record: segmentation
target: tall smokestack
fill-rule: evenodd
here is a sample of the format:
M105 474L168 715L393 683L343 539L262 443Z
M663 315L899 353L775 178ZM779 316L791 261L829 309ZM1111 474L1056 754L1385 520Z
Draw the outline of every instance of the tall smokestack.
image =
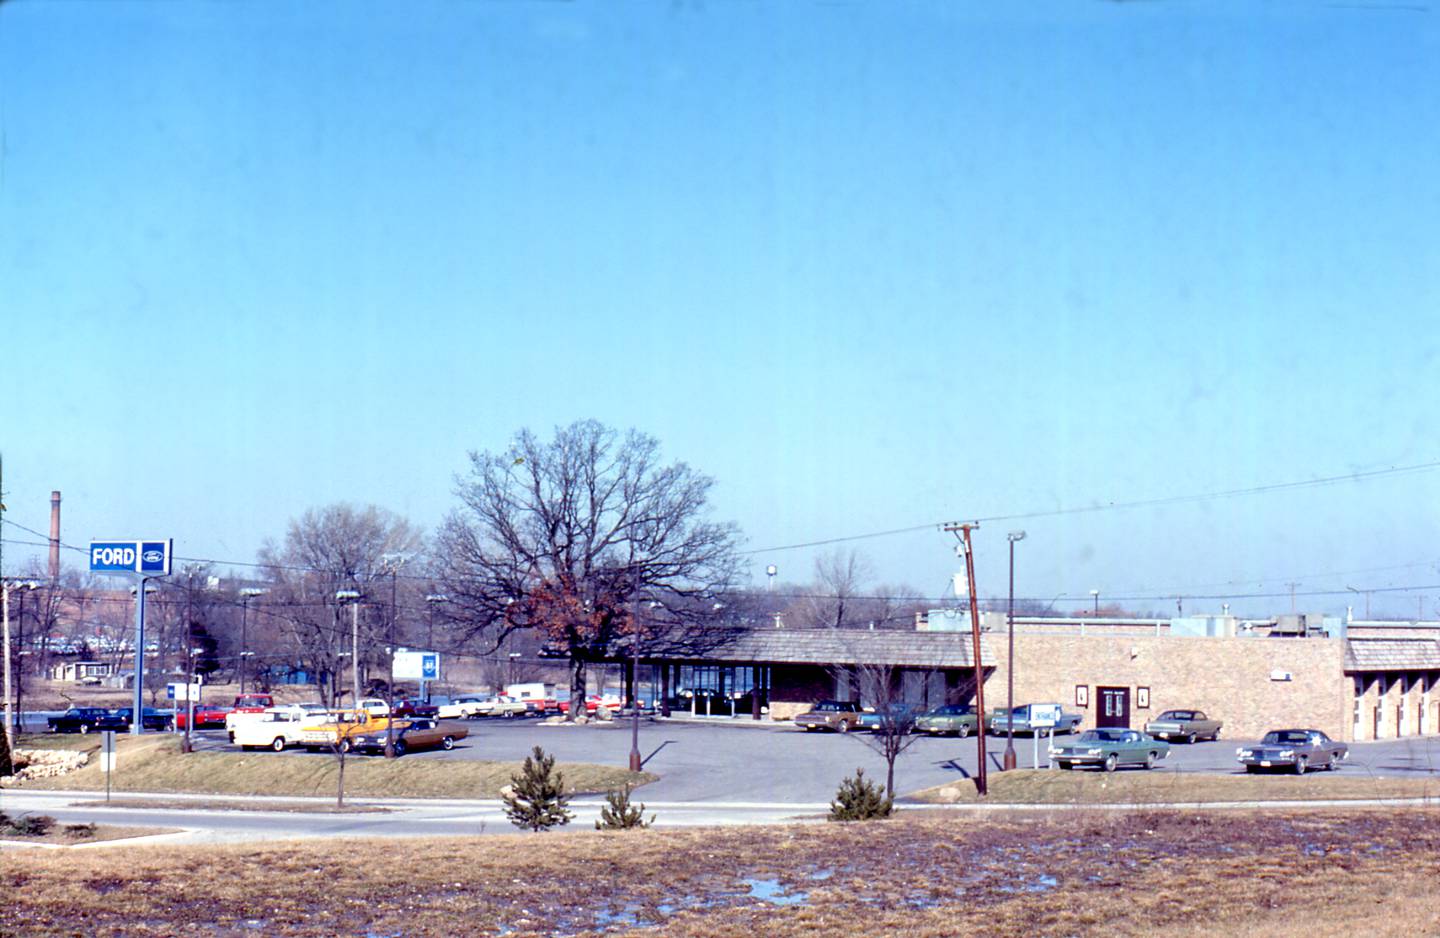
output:
M55 489L51 496L51 521L49 547L49 576L52 582L57 581L60 571L59 551L60 547L60 516L61 492Z

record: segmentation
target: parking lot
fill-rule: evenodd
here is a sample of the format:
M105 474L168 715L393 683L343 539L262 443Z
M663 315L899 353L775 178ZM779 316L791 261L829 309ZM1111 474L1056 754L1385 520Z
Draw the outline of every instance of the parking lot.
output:
M840 780L859 767L876 780L884 781L885 761L868 743L868 734L807 733L790 724L694 720L645 720L640 721L639 747L646 769L662 777L644 790L646 799L676 802L824 803L833 797ZM470 734L451 751L413 752L406 759L522 760L536 744L555 755L562 769L566 761L625 765L632 744L629 721L578 726L549 724L536 720L483 719L463 722ZM903 794L972 777L976 769L976 739L917 737L896 762L896 789ZM1354 744L1341 773L1412 776L1440 772L1440 739L1430 737ZM1251 740L1225 740L1173 745L1160 771L1236 773L1235 748ZM1041 767L1046 764L1044 737L1034 747L1028 735L1014 741L1020 767L1030 768L1033 750L1039 749ZM221 730L196 732L197 749L232 750ZM987 738L991 772L999 771L1005 738ZM332 758L329 754L291 750L272 758Z

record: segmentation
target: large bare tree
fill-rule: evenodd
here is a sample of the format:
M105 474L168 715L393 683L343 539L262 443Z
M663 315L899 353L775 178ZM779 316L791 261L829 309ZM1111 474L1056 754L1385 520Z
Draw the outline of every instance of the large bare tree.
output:
M382 661L384 629L394 611L390 606L398 561L420 554L423 541L420 532L408 521L384 509L339 503L308 511L290 522L283 544L266 543L258 555L271 591L264 604L265 617L255 622L261 643L268 639L264 631L279 622L284 640L299 661L319 677L327 704L338 699L342 675L351 653L351 629L342 624L335 596L338 590L357 590L370 611L362 620L359 652L361 666Z
M633 612L643 599L643 638L650 651L701 640L724 609L719 598L737 577L737 532L735 525L706 520L711 479L682 463L662 464L657 440L634 430L621 434L592 420L557 429L553 439L544 442L525 429L504 452L472 452L469 473L456 481L461 505L441 528L437 548L451 614L464 621L470 641L493 644L517 629L535 629L553 651L569 658L571 718L583 712L587 667L613 653L635 630Z

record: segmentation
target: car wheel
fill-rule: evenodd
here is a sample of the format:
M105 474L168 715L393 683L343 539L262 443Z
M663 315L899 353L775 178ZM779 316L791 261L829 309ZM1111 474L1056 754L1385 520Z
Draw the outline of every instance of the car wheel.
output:
M286 740L282 737L276 737L271 744L271 749L276 752L282 752L286 747Z
M165 730L169 732L176 732L176 724L174 720L171 720L166 723Z
M1220 738L1220 731L1217 729L1211 736L1211 741L1218 741Z
M969 725L961 724L956 731L956 736L962 739L968 737L970 730Z
M1105 772L1115 772L1118 766L1118 757L1115 753L1111 753L1106 757L1103 766Z
M1340 766L1342 760L1332 756L1327 767L1329 771L1336 771Z
M1295 772L1297 776L1306 774L1308 766L1308 761L1306 757L1302 756L1297 758L1295 765Z
M442 741L442 748L447 751L452 750L455 744L455 739L451 736L445 736Z
M1260 767L1253 765L1245 765L1245 770L1247 774L1255 774L1259 772Z
M338 747L341 754L345 754L351 752L352 746L350 740L346 739L340 742Z
M393 745L393 753L397 758L405 755L408 750L408 747L404 740L396 740Z
M1147 753L1145 760L1144 767L1147 770L1153 769L1158 759L1158 754L1154 751Z
M89 724L83 723L78 724L78 732L83 735L88 733L90 728Z
M836 727L837 732L844 734L848 733L851 727L848 721L841 720Z
M1195 745L1198 739L1197 734L1193 733L1189 733L1186 738L1187 745Z

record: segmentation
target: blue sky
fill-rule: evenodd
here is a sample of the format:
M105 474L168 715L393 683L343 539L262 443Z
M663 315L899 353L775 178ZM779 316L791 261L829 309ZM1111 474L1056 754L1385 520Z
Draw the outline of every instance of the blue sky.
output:
M448 512L467 450L501 448L518 427L547 429L583 417L643 430L716 480L715 511L744 529L758 582L768 562L786 579L808 580L814 551L767 548L938 522L1241 489L1439 462L1440 26L1405 5L1134 3L530 3L82 4L13 0L0 5L0 439L10 520L45 531L51 489L64 492L64 538L173 535L180 555L246 561L303 509L339 500L381 504L429 528ZM981 593L1005 591L1005 529L1026 526L1016 592L1041 597L1137 596L1131 607L1169 608L1168 594L1232 595L1427 586L1373 599L1377 611L1434 616L1440 600L1440 470L1201 501L985 524L976 536ZM853 542L884 580L938 595L956 566L948 536L929 530ZM1286 611L1289 598L1235 600L1241 611ZM1342 610L1344 598L1315 595L1303 607ZM7 542L7 570L31 551Z

